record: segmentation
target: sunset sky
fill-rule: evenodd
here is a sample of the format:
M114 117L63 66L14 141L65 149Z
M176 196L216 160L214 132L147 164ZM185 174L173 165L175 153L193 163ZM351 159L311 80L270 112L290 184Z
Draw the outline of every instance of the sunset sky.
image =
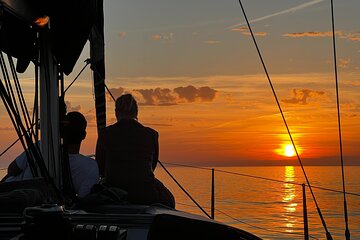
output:
M247 165L297 163L297 158L285 156L285 147L290 141L270 87L253 43L237 0L164 1L160 0L105 0L104 5L105 20L106 82L113 95L118 96L126 91L134 94L140 105L139 122L155 129L160 133L160 160L167 162L203 165ZM332 160L339 164L339 148L332 41L330 0L242 0L282 108L301 158L312 164L325 164ZM360 161L360 33L360 0L335 0L335 20L344 159L349 165ZM94 154L97 137L94 112L94 98L90 69L86 70L67 93L68 110L78 110L86 115L88 122L88 134L81 150L83 154ZM0 106L0 153L17 138L1 101ZM32 106L33 90L33 72L29 69L24 75L19 75L28 104ZM89 55L89 50L87 45L72 74L65 77L68 85L80 71ZM4 167L21 151L20 144L0 158L0 167ZM113 101L108 95L107 104L107 123L111 124L115 122Z

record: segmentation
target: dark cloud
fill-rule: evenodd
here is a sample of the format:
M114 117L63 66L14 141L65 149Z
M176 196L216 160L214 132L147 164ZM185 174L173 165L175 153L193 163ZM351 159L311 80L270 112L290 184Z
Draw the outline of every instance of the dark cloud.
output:
M206 87L201 87L198 89L199 93L198 91L198 96L201 100L202 101L211 101L215 98L216 94L217 91L209 87L205 86Z
M116 99L121 96L124 92L124 89L121 87L117 88L110 88L109 91L107 91L106 95L108 100L111 101L109 100L113 101L113 97L112 99L113 96L115 100Z
M185 99L189 102L194 102L197 96L198 90L193 86L190 85L186 87L178 87L174 89L174 92L177 93L180 98Z
M316 98L314 99L320 98L320 97L325 95L325 92L323 91L316 91L308 89L293 89L292 92L293 97L289 99L283 99L282 102L292 104L297 104L304 105L308 104L308 100L311 98Z
M148 105L167 106L176 105L180 103L186 102L205 101L212 101L215 97L217 91L207 86L198 88L190 85L186 87L178 87L172 90L168 88L143 89L133 90L134 94L138 96L138 100L140 105Z
M176 98L171 90L167 88L158 88L154 89L138 89L133 91L139 92L142 96L144 100L143 102L139 102L139 104L144 105L157 105L164 106L175 105L176 103Z
M215 98L216 94L217 91L207 86L198 88L196 88L190 85L186 87L179 87L174 89L174 92L178 94L179 98L182 99L186 100L188 102L193 102L197 100L204 101L211 101Z

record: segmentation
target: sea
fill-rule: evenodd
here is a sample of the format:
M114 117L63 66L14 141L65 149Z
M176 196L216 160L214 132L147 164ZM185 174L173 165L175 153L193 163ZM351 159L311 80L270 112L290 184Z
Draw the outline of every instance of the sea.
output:
M316 207L315 200L324 220L326 227L334 239L345 239L344 198L342 191L342 176L340 167L332 166L304 166L304 172L299 165L269 167L214 167L214 218L218 221L252 233L264 239L304 239L304 202L303 192L305 193L309 239L326 239L326 232ZM203 169L187 167L169 167L165 166L168 171L178 182L187 193L210 215L211 209L212 170L207 168ZM360 166L349 166L344 168L345 176L346 199L348 211L348 225L352 239L360 239ZM177 203L176 208L182 210L206 216L165 171L160 168L156 171L156 176L174 193ZM306 183L305 173L312 188L313 196L307 186L304 192L301 184Z
M342 181L341 168L336 166L304 166L304 172L300 166L232 167L215 167L213 172L211 168L201 168L185 166L173 166L165 164L166 171L158 165L155 174L174 195L176 199L176 206L178 210L189 212L204 216L211 215L212 187L214 191L214 219L218 221L252 233L263 239L304 239L304 209L306 209L309 235L309 239L326 239L326 227L334 239L345 239L344 196L342 192ZM351 239L360 239L360 166L348 166L344 168L348 222ZM305 174L310 184L312 193L307 185ZM5 171L1 171L0 176L4 175ZM214 180L212 185L212 174L214 174ZM319 211L324 221L323 225ZM306 201L304 206L304 194ZM301 184L306 184L304 188Z

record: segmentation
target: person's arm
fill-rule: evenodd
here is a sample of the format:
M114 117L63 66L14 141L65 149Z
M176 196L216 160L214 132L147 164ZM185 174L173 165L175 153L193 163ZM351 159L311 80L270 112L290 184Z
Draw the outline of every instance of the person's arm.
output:
M152 169L154 172L157 165L159 156L159 143L158 141L159 135L156 131L155 140L155 149L153 157L152 168Z
M92 188L95 184L98 184L100 179L99 174L99 170L97 164L93 164L91 169L87 172L87 176L83 182L81 183L78 194L79 197L84 197L90 193ZM94 161L92 159L88 161Z
M27 160L27 156L25 151L23 151L20 155L16 157L16 159L12 161L8 167L7 172L9 176L16 176L23 172L28 166Z
M102 176L103 178L105 171L105 152L102 134L102 132L99 132L98 140L97 141L95 157L96 161L98 165L100 176Z
M15 158L15 160L11 162L9 166L8 165L7 174L10 176L16 176L20 174L23 170L17 165L16 160Z

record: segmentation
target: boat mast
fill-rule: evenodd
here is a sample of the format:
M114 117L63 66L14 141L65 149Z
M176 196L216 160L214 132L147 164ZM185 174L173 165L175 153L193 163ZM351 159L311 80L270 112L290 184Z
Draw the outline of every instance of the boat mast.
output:
M40 102L40 126L41 146L41 150L44 160L46 166L50 175L53 179L57 187L61 188L62 182L61 175L61 171L60 136L60 127L59 104L59 81L58 66L53 56L51 33L48 27L43 29L39 32L40 56Z

